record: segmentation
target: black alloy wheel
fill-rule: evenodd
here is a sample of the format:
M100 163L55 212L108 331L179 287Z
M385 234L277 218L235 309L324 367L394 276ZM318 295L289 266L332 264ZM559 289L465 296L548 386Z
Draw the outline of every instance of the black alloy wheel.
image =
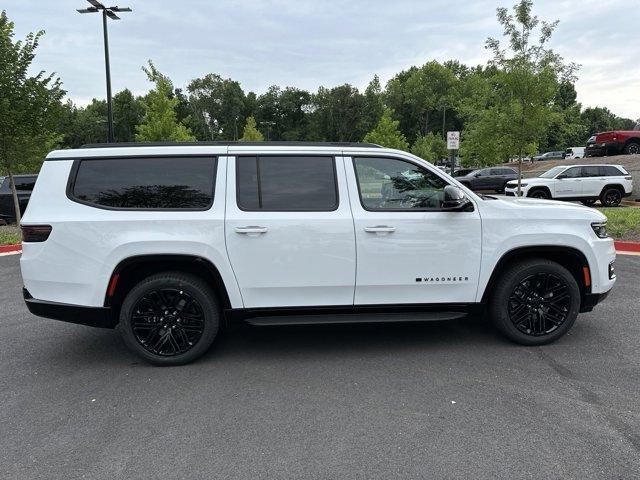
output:
M124 300L120 313L119 329L127 346L136 353L151 363L162 365L178 365L191 362L205 353L213 342L219 329L220 307L215 294L203 280L195 276L179 272L165 272L148 277L133 287Z
M601 202L603 206L608 207L615 207L620 204L622 199L622 195L620 191L616 188L608 188L602 193L601 198Z
M537 336L550 334L559 327L567 320L571 307L571 299L567 285L562 278L550 273L543 272L528 276L515 286L509 298L508 310L510 319L514 326L523 333L527 335Z
M631 143L627 144L624 150L626 154L640 154L640 143L633 142L629 142Z
M151 289L134 304L131 326L136 339L141 346L153 354L161 356L170 356L179 355L191 349L200 339L204 331L204 311L195 298L185 291L175 288Z
M529 197L533 198L544 199L549 199L550 197L548 193L543 189L537 189L535 190L529 194Z
M553 261L542 258L534 258L513 263L503 271L492 287L488 303L490 318L498 330L509 339L522 345L543 345L554 341L563 336L573 325L580 309L581 299L580 288L576 279L565 267Z

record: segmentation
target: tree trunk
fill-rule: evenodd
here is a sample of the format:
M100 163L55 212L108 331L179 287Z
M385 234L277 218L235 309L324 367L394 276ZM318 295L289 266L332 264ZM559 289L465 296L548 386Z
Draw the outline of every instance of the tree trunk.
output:
M521 193L522 172L522 163L523 165L522 158L522 151L519 152L518 161L518 170L517 191L517 197L520 197Z
M13 201L15 210L16 223L18 226L20 225L21 217L19 202L17 191L15 187L14 179L12 173L10 169L8 169L8 173Z

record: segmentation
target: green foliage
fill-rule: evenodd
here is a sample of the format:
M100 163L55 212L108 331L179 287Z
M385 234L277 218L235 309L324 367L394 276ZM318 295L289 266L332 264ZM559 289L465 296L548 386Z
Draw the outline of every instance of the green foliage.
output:
M0 246L5 245L10 245L17 244L21 242L21 236L19 232L13 230L15 227L6 227L0 226Z
M252 116L247 117L247 118L242 137L239 141L263 141L264 137L260 131L256 127L256 119Z
M439 135L431 132L423 136L418 137L411 148L411 153L434 164L439 159L447 157L446 141Z
M4 10L0 14L0 174L9 174L37 171L45 154L60 138L56 133L58 119L61 113L61 100L64 95L59 79L52 74L47 75L42 71L32 76L29 72L39 41L44 32L31 33L22 41L14 41L14 25L8 18ZM17 205L17 196L13 187L14 205Z
M616 207L614 208L599 208L600 211L607 216L607 229L613 238L620 239L624 239L631 234L636 236L640 234L640 209L628 207Z
M356 141L366 134L363 121L363 114L365 103L364 96L353 86L346 84L330 89L320 87L317 93L313 96L310 111L309 140L328 141Z
M136 126L141 123L145 113L145 108L140 99L136 99L129 89L124 89L113 96L114 137L116 142L130 142L135 141Z
M282 89L277 86L271 86L266 92L255 99L255 117L258 123L267 127L270 140L281 140L288 141L305 140L308 134L309 118L307 114L311 107L311 93L292 87ZM248 95L246 103L252 102Z
M403 150L407 150L408 146L408 142L402 133L398 129L400 121L392 119L393 112L389 109L385 109L384 113L375 128L365 135L363 141L380 145L385 147Z
M176 108L179 102L176 98L172 98L173 87L171 81L157 70L153 63L149 59L148 68L143 66L143 71L147 74L149 81L155 83L155 88L151 90L143 102L145 113L142 123L136 127L135 140L140 141L186 141L195 140L189 129L177 121Z

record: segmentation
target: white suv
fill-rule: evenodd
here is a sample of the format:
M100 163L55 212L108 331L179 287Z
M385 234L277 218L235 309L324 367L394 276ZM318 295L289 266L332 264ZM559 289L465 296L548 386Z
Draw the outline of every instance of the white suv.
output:
M610 207L619 205L623 197L629 197L633 190L633 183L632 178L622 166L616 165L571 165L572 166L555 166L538 177L523 179L521 185L521 195L535 198L546 199L577 200L588 206L592 205L599 199L603 206ZM505 194L508 196L517 196L517 180L506 183Z
M455 319L487 308L494 323L509 339L529 346L555 341L571 328L579 312L589 311L614 287L615 248L605 229L605 217L597 211L577 205L529 199L502 199L477 195L430 164L408 153L367 144L260 143L163 144L126 144L50 152L44 162L23 221L23 251L21 262L26 304L33 314L75 323L119 329L129 347L154 364L180 364L196 359L210 347L220 327L239 319L260 325L433 320Z

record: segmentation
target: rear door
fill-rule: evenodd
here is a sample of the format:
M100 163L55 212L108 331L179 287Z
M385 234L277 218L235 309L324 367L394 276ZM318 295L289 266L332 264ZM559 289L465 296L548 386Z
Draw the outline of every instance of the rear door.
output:
M241 292L245 308L353 305L355 278L355 234L341 157L319 153L312 155L257 154L229 157L225 231L228 255Z
M600 194L602 189L605 184L606 180L602 166L582 166L582 196L589 197L598 197Z
M475 301L481 254L481 223L478 211L448 212L440 209L444 187L449 183L439 173L409 158L385 156L367 156L345 158L345 162L357 244L357 272L355 298L355 305L395 304L467 303Z

